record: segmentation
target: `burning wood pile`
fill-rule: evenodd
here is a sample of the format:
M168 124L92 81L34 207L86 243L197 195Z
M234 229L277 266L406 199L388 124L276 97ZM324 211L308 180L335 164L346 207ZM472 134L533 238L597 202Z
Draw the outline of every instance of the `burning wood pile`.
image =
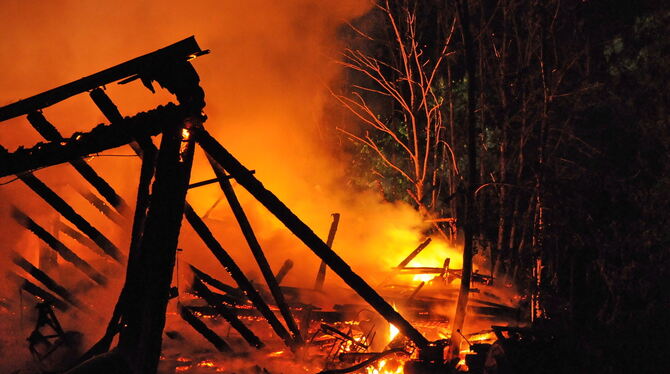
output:
M76 253L23 210L17 201L11 212L14 219L48 246L51 256L57 255L91 281L87 287L107 286L110 274L125 267L125 281L111 316L96 316L96 300L82 299L54 279L58 269L38 267L20 253L8 254L16 266L11 275L23 291L32 295L37 306L36 327L28 339L30 350L44 371L58 370L70 373L105 372L226 372L419 373L467 370L458 353L450 355L449 317L457 296L457 288L449 285L461 278L461 269L450 268L451 258L442 258L442 266L412 266L413 260L432 243L427 237L396 266L387 270L386 280L372 287L332 249L341 217L336 213L325 242L205 129L204 96L197 73L188 60L206 54L192 37L165 48L0 109L0 121L22 116L49 142L11 152L0 148L0 177L15 175L69 223L61 223L58 230L108 259L115 270L102 270ZM297 259L287 259L278 271L274 272L233 185L233 181L261 204L322 261L313 274L300 274L304 284L299 287L281 284ZM264 284L251 280L217 238L217 234L187 201L187 190L215 182L219 185L260 270ZM111 221L123 227L131 217L129 251L118 247L32 172L67 161L105 199L85 190L82 195ZM134 210L82 157L129 143L142 161ZM86 91L110 123L65 139L40 110ZM168 90L179 101L125 118L101 87L116 82L123 84L138 79L153 92L153 81ZM189 274L174 274L183 217L235 283L227 283L191 264ZM492 276L474 273L468 314L488 323L518 319L518 310L494 290ZM59 322L59 317L74 309L108 324L104 332L81 352L82 336ZM196 145L203 150L217 178L189 184ZM328 268L350 288L334 297L324 284ZM195 332L210 344L207 350L188 350L188 334ZM482 358L493 334L477 334L474 349ZM182 278L190 283L184 293L172 285ZM482 359L470 361L471 373L484 367ZM158 148L150 137L161 134Z

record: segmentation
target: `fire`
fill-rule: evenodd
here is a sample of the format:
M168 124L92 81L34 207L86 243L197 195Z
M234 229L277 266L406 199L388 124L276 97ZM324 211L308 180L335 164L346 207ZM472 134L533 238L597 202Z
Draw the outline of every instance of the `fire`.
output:
M190 138L190 131L186 128L182 128L182 134L181 132L182 140L184 141L188 141Z
M213 361L211 360L204 360L197 363L197 367L207 367L211 368L215 367L215 365Z
M366 368L366 374L403 374L404 365L400 364L394 368L392 366L394 365L388 365L390 360L382 359L375 365L370 366Z
M268 357L277 357L281 356L286 351L282 350L279 350L281 351L276 351L269 354L268 353Z
M391 341L398 335L399 331L399 329L392 324L390 324L389 327L389 341Z

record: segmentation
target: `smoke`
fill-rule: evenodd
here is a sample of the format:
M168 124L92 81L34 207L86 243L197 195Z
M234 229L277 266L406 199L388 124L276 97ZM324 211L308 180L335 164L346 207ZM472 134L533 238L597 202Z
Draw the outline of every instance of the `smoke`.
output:
M334 212L342 214L334 249L372 284L381 281L389 267L397 264L421 241L424 225L419 214L406 204L385 202L376 192L355 190L347 174L347 156L338 151L339 135L334 131L333 114L324 110L331 99L328 86L340 79L341 69L335 62L344 44L338 38L338 27L368 11L372 4L361 0L225 1L173 1L151 2L123 1L42 1L4 0L0 16L3 32L0 38L0 106L110 67L195 34L202 49L211 49L213 53L193 61L206 94L207 129L270 189L325 239ZM275 272L286 258L296 263L284 284L311 287L320 261L244 191L235 188ZM0 186L0 216L4 224L0 229L0 244L18 251L35 263L39 241L13 223L8 213L11 204L19 205L39 223L48 226L56 219L52 210L19 181ZM216 184L191 190L187 199L202 216L208 211L207 222L219 239L252 279L259 273L225 201L213 207L222 195ZM85 186L85 182L66 164L35 172L124 251L128 244L128 227L115 227L76 193L72 186ZM136 157L109 157L133 154L126 146L89 159L90 164L133 206L140 163ZM44 110L44 114L66 137L76 131L88 131L97 123L107 122L85 93ZM152 95L138 81L122 86L111 84L105 89L126 116L151 108L172 99L165 91ZM185 223L180 241L179 272L187 261L227 281L231 280ZM0 144L10 150L43 141L23 117L0 123ZM440 266L446 257L452 257L452 267L459 267L460 258L454 250L436 240L417 260L424 266ZM111 312L122 278L114 279L104 298L95 290L100 315L107 316ZM201 151L197 151L191 182L215 177ZM63 241L89 260L96 257L83 246L65 237ZM7 256L0 255L0 271L13 269ZM329 287L342 286L331 272L326 279ZM3 296L16 291L8 285ZM58 280L71 285L64 275ZM98 337L100 325L92 328ZM83 276L75 271L69 277Z

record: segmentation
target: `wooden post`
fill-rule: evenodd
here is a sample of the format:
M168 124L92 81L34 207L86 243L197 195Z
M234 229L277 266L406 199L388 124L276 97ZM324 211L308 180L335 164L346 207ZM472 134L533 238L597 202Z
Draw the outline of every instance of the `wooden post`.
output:
M166 312L185 200L192 164L194 148L188 119L183 125L166 129L163 134L156 164L156 173L149 208L137 257L137 266L132 266L127 270L136 274L127 274L127 279L134 279L136 283L128 291L123 313L124 317L118 347L121 353L128 361L134 373L156 373L160 354ZM195 126L200 125L200 119L192 118L189 123Z
M334 239L337 229L339 223L340 215L339 213L333 213L332 215L333 219L330 228L326 243L332 250ZM323 288L323 285L325 281L326 271L326 263L322 260L316 277L314 289L320 292Z

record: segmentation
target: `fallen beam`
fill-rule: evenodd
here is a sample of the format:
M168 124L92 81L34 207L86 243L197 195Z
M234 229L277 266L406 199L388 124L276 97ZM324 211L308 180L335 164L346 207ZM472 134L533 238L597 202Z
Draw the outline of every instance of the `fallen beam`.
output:
M395 326L421 349L429 346L429 341L390 305L380 295L349 267L347 263L341 258L282 202L257 179L244 166L204 129L199 129L195 133L196 140L206 152L276 217L295 235L320 258L360 296L389 322Z
M180 315L182 319L190 325L207 340L214 345L216 349L220 352L233 353L233 350L228 343L227 343L217 334L206 326L206 324L199 319L186 307L180 307Z
M290 310L273 272L248 219L238 199L230 182L221 166L209 157L207 157L216 175L219 180L219 184L229 204L251 251L258 265L271 293L288 328L293 335L294 346L303 344L303 340L301 336L300 331Z
M20 288L25 291L49 303L58 309L64 312L69 309L69 305L62 300L45 290L26 279L12 272L8 272L7 274L9 278L12 278L20 283Z
M333 220L330 227L330 228L326 243L332 250L334 239L337 229L339 223L340 215L339 213L332 213ZM323 288L323 285L325 281L326 271L326 263L322 260L316 277L314 289L320 292Z
M402 269L405 268L407 264L413 260L419 253L429 245L432 239L428 238L423 242L413 251L397 266L398 269Z
M263 317L268 321L273 330L284 342L290 348L294 347L294 341L289 333L270 309L258 292L229 254L225 250L214 237L209 229L188 203L186 203L184 211L184 215L186 219L221 264L229 273Z
M244 292L237 288L228 285L214 278L192 265L189 265L190 268L198 278L213 287L219 290L240 300L246 299Z
M199 296L206 301L209 305L213 307L215 311L229 323L231 327L237 331L249 345L257 349L260 349L266 345L245 325L240 321L233 309L227 307L220 302L217 301L215 295L195 276L193 284L193 290L197 296Z
M351 336L345 333L334 327L330 326L326 324L321 324L321 329L326 332L334 336L337 336L351 342L352 344L357 346L362 349L367 350L368 346L351 337Z

